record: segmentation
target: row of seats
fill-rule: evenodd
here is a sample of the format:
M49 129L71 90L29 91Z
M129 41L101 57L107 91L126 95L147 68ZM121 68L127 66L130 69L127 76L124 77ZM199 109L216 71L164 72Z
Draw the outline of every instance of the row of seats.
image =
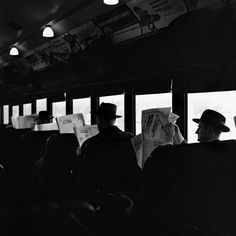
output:
M4 153L3 158L4 156L3 165L7 173L5 182L6 203L3 205L11 207L20 205L19 206L31 203L34 201L33 197L34 191L33 184L33 169L35 164L41 157L45 156L47 140L51 135L55 135L57 131L34 132L29 130L16 130L12 128L8 129L8 127L2 135L1 133L1 138L6 141L1 144L7 146L7 150L12 150L12 151ZM6 140L4 137L8 137Z
M146 235L226 235L235 235L234 222L236 215L236 140L227 140L229 141L189 144L184 144L177 146L160 147L153 152L145 169L143 186L134 202L130 199L115 196L103 193L99 195L103 199L94 208L89 204L73 213L74 219L80 219L84 223L93 222L89 227L83 228L81 235L85 235L92 232L85 230L91 228L94 235L123 235L127 234ZM9 220L20 214L30 216L23 212L27 209L31 212L35 212L35 207L45 215L59 211L54 208L53 202L57 202L57 207L67 203L66 212L70 212L78 195L73 192L76 183L73 182L72 173L74 162L76 160L75 151L78 145L76 138L73 134L59 134L55 131L51 132L37 132L27 131L15 132L11 130L14 138L8 134L10 138L4 140L4 135L0 133L0 138L9 148L0 148L4 154L1 158L6 173L0 175L4 185L0 181L0 186L4 192L0 207L6 214L0 216L0 226L5 222L3 227L9 224ZM134 155L129 148L120 149L121 145L124 139L113 138L95 141L87 151L86 156L93 157L106 154L105 160L110 161L109 156L114 155L121 160L127 155ZM99 169L87 174L99 182L103 183L107 176L100 176L97 172L107 173L105 163L101 163ZM123 172L111 171L120 177L129 175L132 171L124 166ZM131 188L135 188L136 181L127 181L127 186L121 188L133 192ZM100 203L107 205L104 211L96 207ZM43 205L50 201L52 205L46 205L50 209L44 211ZM104 189L108 189L115 184L108 182ZM16 140L13 142L6 142L6 140ZM11 155L3 161L6 155ZM137 185L141 182L137 178ZM13 150L15 145L18 150ZM98 162L99 158L93 161ZM7 150L6 154L2 150Z
M183 235L193 235L189 232L194 232L194 235L236 235L236 230L234 224L236 217L236 140L229 140L225 141L218 141L206 143L198 143L164 147L156 149L153 153L145 170L145 181L140 198L136 207L137 215L142 214L145 220L144 231L154 235L176 235L176 231Z

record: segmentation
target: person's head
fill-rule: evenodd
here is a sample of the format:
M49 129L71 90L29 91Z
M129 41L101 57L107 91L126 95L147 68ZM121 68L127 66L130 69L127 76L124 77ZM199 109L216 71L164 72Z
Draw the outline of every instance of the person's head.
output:
M115 104L107 103L101 103L101 104L98 109L96 113L96 121L99 131L100 131L105 128L109 126L113 126L115 124L116 118L122 117L118 115L116 115L117 106Z
M226 119L225 118L222 114L213 110L207 109L202 114L201 118L199 119L193 119L194 122L198 123L198 130L197 128L196 133L198 136L198 141L201 142L208 142L216 140L219 140L221 132L229 132L230 130L225 124Z
M53 115L52 117L48 111L40 111L38 114L38 116L36 120L36 124L42 124L51 123L52 121Z

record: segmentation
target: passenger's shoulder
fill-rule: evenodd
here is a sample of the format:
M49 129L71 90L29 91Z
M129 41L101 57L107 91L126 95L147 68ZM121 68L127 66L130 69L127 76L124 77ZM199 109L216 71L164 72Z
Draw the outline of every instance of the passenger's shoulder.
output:
M82 145L81 150L83 150L89 145L95 142L98 138L98 136L96 135L92 137L87 139Z

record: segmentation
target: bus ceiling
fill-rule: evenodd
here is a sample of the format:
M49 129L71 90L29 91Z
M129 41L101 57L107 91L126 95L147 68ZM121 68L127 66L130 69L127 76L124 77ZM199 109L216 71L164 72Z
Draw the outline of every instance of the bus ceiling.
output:
M37 1L9 0L0 4L1 13L0 38L0 92L5 96L18 91L19 95L23 90L27 94L44 89L48 90L65 88L77 84L81 85L119 81L131 81L153 75L159 78L170 76L202 70L209 67L211 71L218 67L235 65L235 51L236 31L235 25L236 21L235 0L133 0L120 0L119 4L112 6L105 5L102 0L57 0ZM49 24L54 32L54 37L50 38L42 37L43 29ZM9 50L14 46L19 50L19 56L9 56Z

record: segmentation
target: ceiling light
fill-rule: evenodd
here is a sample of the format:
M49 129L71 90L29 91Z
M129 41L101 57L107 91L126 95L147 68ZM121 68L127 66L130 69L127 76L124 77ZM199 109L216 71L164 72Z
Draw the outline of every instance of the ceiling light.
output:
M16 56L20 54L19 53L18 49L14 46L10 49L10 53L8 53L12 56Z
M51 27L51 26L48 25L44 27L46 28L43 30L43 35L42 33L43 37L54 37L54 33Z
M103 0L104 4L109 5L115 5L119 3L119 0Z

